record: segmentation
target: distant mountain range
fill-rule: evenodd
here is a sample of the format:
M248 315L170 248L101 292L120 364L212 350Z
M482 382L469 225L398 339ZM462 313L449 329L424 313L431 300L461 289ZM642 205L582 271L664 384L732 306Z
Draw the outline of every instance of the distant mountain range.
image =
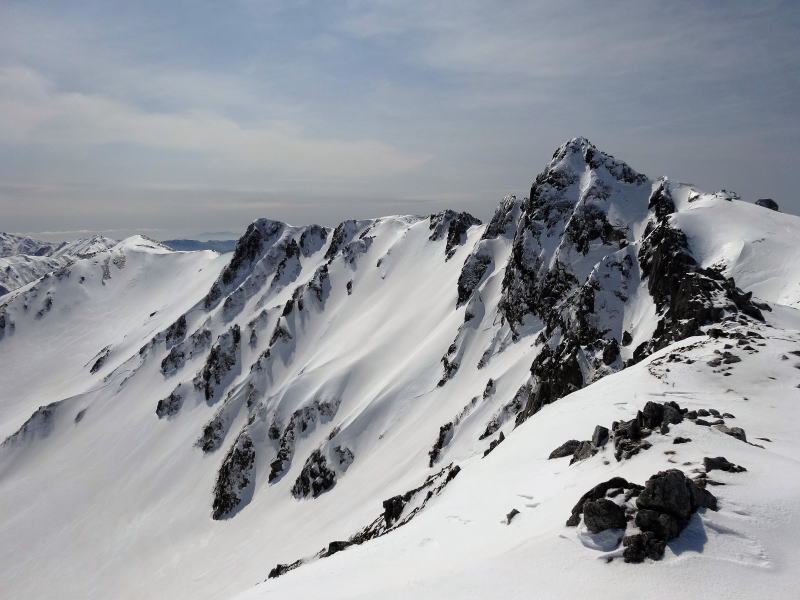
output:
M99 235L58 243L46 242L14 234L0 232L0 296L12 290L36 280L45 274L64 267L79 258L84 258L117 245L117 241Z
M175 250L182 251L213 250L220 253L224 253L233 252L237 244L237 240L211 240L203 241L187 239L175 239L171 240L165 240L161 242Z

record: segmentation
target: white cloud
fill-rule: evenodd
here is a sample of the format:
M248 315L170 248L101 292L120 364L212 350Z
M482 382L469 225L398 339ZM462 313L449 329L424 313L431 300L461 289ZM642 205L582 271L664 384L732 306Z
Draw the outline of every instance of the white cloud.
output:
M428 157L409 154L379 141L317 139L293 124L283 122L263 124L243 123L210 111L190 110L175 113L149 112L128 104L95 94L58 91L53 84L32 69L16 66L0 68L0 143L42 144L72 152L77 148L110 144L130 144L165 150L187 151L234 172L258 169L294 177L346 179L370 178L411 171L423 164Z

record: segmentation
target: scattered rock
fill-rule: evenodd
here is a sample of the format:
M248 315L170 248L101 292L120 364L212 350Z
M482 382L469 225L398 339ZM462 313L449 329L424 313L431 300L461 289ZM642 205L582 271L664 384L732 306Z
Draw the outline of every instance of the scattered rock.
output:
M597 425L593 433L591 441L592 445L598 448L604 445L608 441L609 437L609 429L600 425Z
M349 541L334 541L329 543L327 550L322 554L322 557L327 557L332 555L345 549L354 544Z
M720 470L735 473L748 471L747 469L741 466L733 464L723 457L705 457L703 460L704 466L707 473L713 470Z
M506 439L502 431L496 440L491 441L489 447L483 452L483 457L485 457L497 447L501 443Z
M569 440L551 452L548 459L562 458L568 456L573 455L578 448L582 442L575 440Z
M520 512L515 508L514 508L506 515L506 520L507 524L511 523L513 519Z
M583 495L573 508L570 518L566 522L566 526L577 526L580 521L580 516L583 512L585 503L591 501L606 497L608 492L614 490L627 490L626 496L626 500L637 495L643 488L643 486L631 483L620 477L614 477L606 481L597 485ZM616 496L620 493L616 491Z
M570 462L570 465L574 463L591 457L597 453L597 449L593 446L591 442L587 441L583 441L576 449Z
M739 427L734 427L730 428L722 424L715 424L714 428L743 442L747 442L745 431Z
M674 438L673 443L674 444L681 444L690 442L693 441L689 438L678 436Z

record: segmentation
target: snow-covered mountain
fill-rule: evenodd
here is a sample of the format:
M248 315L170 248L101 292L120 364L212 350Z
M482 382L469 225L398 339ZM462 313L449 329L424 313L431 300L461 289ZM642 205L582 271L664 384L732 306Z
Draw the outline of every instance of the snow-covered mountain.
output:
M45 274L67 266L78 258L82 258L113 247L118 242L100 235L58 243L51 243L13 234L0 232L0 296L36 280Z
M621 597L692 597L710 585L720 597L791 597L796 592L800 498L797 409L800 396L800 218L665 179L652 180L578 137L559 147L524 199L505 197L488 223L458 212L345 221L332 230L316 225L297 227L261 218L250 225L232 255L175 251L138 235L74 263L0 299L0 511L0 586L10 597L221 598L409 598L575 598L600 590Z

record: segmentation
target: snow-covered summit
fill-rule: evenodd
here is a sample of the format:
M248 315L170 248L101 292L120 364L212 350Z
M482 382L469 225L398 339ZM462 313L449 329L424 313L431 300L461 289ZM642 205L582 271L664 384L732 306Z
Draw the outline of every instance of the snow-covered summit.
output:
M57 244L48 243L25 236L11 233L0 232L0 258L23 254L31 256L39 256L46 255L53 251Z
M0 491L0 586L11 595L29 597L107 595L122 597L389 597L462 595L557 598L584 595L613 580L620 595L676 597L705 584L709 570L722 573L724 592L766 590L773 597L791 596L798 527L773 516L800 511L796 487L779 480L797 481L796 367L800 362L799 218L666 179L651 180L579 137L558 148L526 198L505 197L487 224L452 209L431 215L344 221L332 229L259 219L246 228L233 253L173 252L139 235L74 262L0 299ZM665 489L679 500L667 506L653 500L653 489ZM32 540L24 556L12 540ZM643 569L636 562L662 560Z
M50 243L19 235L0 232L0 295L23 286L50 272L65 266L77 258L85 257L115 246L116 241L100 235L59 243Z

